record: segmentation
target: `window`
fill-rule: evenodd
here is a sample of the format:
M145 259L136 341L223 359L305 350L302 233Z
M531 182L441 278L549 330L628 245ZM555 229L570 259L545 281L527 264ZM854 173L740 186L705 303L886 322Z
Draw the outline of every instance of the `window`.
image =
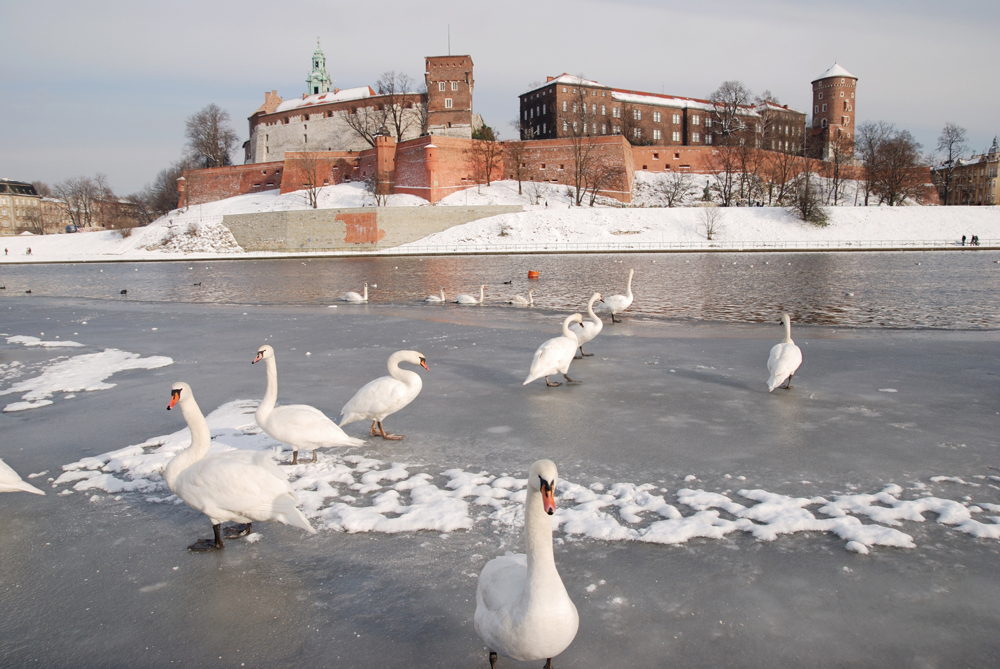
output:
M653 139L656 140L660 140L661 138L661 131L657 129L653 129ZM654 157L655 159L655 155L654 153Z
M661 113L657 111L658 112L653 112L653 121L657 123L661 122Z
M639 109L633 109L633 119L636 120L641 120L641 110Z
M606 116L606 107L607 106L603 105L601 107L601 114L602 116Z
M613 125L613 135L620 135L621 131L619 126L615 125L614 127Z
M528 110L525 110L524 113L524 119L522 120L528 120Z
M842 118L842 125L849 125L850 121L850 117L849 116L845 116L843 117Z
M458 89L458 82L456 81L452 81L451 84L451 90L453 91L457 91Z
M712 135L707 133L706 132L705 139L705 144L712 144Z
M574 102L572 110L574 114L578 112L578 104Z
M616 118L621 118L621 109L618 107L613 107L613 117Z
M530 112L529 118L533 119L534 117L534 109L531 109Z
M542 114L545 114L546 112L547 105L545 104L543 104L542 107Z
M542 125L542 132L543 134L547 133L547 125L548 124L544 123Z
M446 82L442 82L444 81L440 82L439 83L439 91L445 91L446 89Z
M700 142L700 134L696 132L692 134L692 143L696 143Z
M818 99L822 99L823 97L823 93L821 92L819 92L818 97Z
M568 124L564 119L563 124L563 130L564 132L568 131Z
M679 124L681 123L681 119L680 114L673 114L672 116L672 120L673 124Z
M637 139L641 137L641 129L639 128L634 128L633 131L633 138Z
M658 153L653 152L653 158L654 160L658 160Z
M563 93L566 93L567 92L567 88L565 87L563 87L562 90Z
M705 128L710 128L712 125L712 120L710 117L706 117L704 125Z
M698 115L693 115L692 118L692 124L695 125L699 125L700 123L700 116Z
M672 134L672 141L676 142L680 142L681 140L681 133L678 131L674 131Z
M606 134L606 124L602 124L601 127L601 134L604 135Z
M840 93L840 97L842 98L845 97L845 94L842 90Z
M814 113L819 113L819 105L815 105L814 108Z
M822 106L822 112L826 112L827 110L827 104L824 103Z
M825 119L821 119L821 126L824 128L828 127L827 126L827 119L823 118Z
M446 98L445 101L445 108L449 108L448 109L452 108L452 98Z
M564 100L562 103L562 111L565 112L567 111L567 101Z

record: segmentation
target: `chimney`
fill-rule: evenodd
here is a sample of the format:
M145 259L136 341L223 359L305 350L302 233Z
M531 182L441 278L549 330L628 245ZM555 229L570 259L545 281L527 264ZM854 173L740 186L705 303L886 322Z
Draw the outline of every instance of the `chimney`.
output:
M546 80L546 84L547 83L553 80L555 78L551 76L547 76Z

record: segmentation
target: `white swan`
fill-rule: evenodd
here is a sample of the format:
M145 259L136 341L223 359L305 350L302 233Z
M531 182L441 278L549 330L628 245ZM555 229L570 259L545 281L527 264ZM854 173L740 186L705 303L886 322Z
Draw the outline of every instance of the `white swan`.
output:
M546 668L552 668L552 658L563 652L574 641L579 625L578 613L561 580L554 559L551 516L555 510L554 492L558 476L556 465L551 460L539 460L530 467L524 510L524 530L527 555L509 553L488 561L478 579L474 622L476 630L488 647L491 667L495 667L498 653L520 661L547 659Z
M603 300L604 305L598 309L602 312L611 312L613 323L621 322L615 319L615 315L623 312L633 303L633 295L631 287L634 270L630 268L625 295L613 295Z
M526 385L537 378L545 377L546 385L552 387L562 385L561 382L550 382L548 376L557 372L562 373L568 383L576 383L568 375L568 370L580 342L570 328L570 324L574 322L578 323L582 322L582 314L576 313L567 317L563 324L563 332L562 336L550 339L543 343L535 352L527 378L522 385Z
M481 285L480 297L477 301L473 295L463 294L458 295L454 302L458 304L469 305L483 305L485 285Z
M570 325L570 329L578 337L580 356L574 357L588 357L594 355L583 353L582 345L594 339L603 330L603 322L594 312L593 306L596 301L601 301L602 297L600 293L594 293L588 303L587 314L591 320L583 322L579 324L574 323Z
M385 439L395 440L402 439L404 435L386 434L381 422L388 416L402 409L416 398L422 387L422 380L419 374L409 370L403 370L398 367L401 362L415 363L428 370L425 357L417 351L403 350L394 353L389 357L387 365L390 375L378 378L363 386L344 406L341 411L341 426L360 420L371 419L370 436L380 436Z
M534 289L530 289L528 292L527 300L523 295L514 295L512 299L507 303L520 306L533 306L533 295Z
M781 342L773 346L770 353L767 365L770 375L767 384L769 392L780 385L787 378L788 382L785 388L790 390L792 377L802 362L802 352L794 343L790 335L790 318L786 312L781 318L785 331L785 337Z
M0 458L0 492L27 492L41 495L45 495L45 492L26 482L9 466Z
M445 296L443 286L440 290L440 296L436 295L429 295L423 300L426 302L436 303L440 303L445 301Z
M354 446L363 445L364 441L349 436L320 410L308 405L287 405L275 407L277 395L277 383L276 364L273 348L269 345L261 345L252 364L264 360L266 367L266 392L255 414L255 419L264 432L276 440L292 447L293 453L292 464L298 464L298 449L313 449L313 463L317 458L316 449L325 447Z
M368 301L368 284L365 282L363 290L363 295L353 291L346 292L343 298L345 301L350 302L359 303Z
M194 551L205 551L224 548L220 523L230 521L242 524L225 528L225 538L238 538L251 533L253 521L277 521L298 527L314 534L315 530L297 507L295 495L283 472L276 466L269 453L239 450L209 455L211 440L210 429L187 383L179 382L173 385L168 410L179 405L191 433L191 445L176 455L166 466L163 476L169 488L191 507L206 514L213 524L214 539L201 540L188 547Z

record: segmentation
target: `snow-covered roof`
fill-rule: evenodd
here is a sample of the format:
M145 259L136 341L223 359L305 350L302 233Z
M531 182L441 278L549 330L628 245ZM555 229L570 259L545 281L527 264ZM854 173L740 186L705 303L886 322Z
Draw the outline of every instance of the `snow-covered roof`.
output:
M618 101L676 108L693 109L708 111L714 111L714 106L710 101L696 99L620 90L614 89L612 93L612 98Z
M304 98L287 100L283 102L276 108L275 112L283 112L299 108L333 103L367 98L375 95L374 91L368 86L364 86L356 88L339 90L337 93L331 92L311 95Z
M580 77L563 73L563 74L536 86L526 91L522 95L533 92L551 85L570 85L594 87L606 89L610 87L601 84L595 81L588 80Z
M814 82L820 80L833 77L848 77L856 79L857 78L837 63L836 63L814 80Z
M770 101L764 101L763 105L766 105L767 108L773 109L777 111L784 112L791 112L805 115L805 113L795 109L790 108L786 105L782 105L774 103ZM758 110L760 109L761 105L758 105Z

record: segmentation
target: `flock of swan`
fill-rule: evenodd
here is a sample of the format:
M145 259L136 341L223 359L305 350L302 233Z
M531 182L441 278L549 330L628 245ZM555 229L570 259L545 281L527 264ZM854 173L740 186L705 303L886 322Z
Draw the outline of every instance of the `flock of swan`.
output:
M474 627L488 647L491 667L495 666L499 654L521 661L547 660L545 668L571 644L578 630L579 615L556 569L550 517L554 512L558 470L554 462L543 459L530 465L524 508L525 554L505 554L486 563L478 579ZM317 532L297 506L296 496L286 476L269 452L234 450L210 454L211 436L208 424L187 382L173 383L167 410L179 407L191 434L191 444L168 461L163 475L167 486L182 500L211 519L214 537L197 541L187 548L196 552L223 549L225 539L236 539L251 534L253 521L278 521L313 534ZM399 368L402 362L429 369L424 356L415 350L393 352L387 363L389 374L367 383L343 406L339 425L314 406L302 405L277 405L277 372L274 348L262 344L251 363L265 362L267 387L254 417L264 433L293 449L292 464L297 464L299 449L313 450L313 462L319 448L362 446L365 441L346 435L341 426L360 420L372 420L369 435L393 441L403 436L386 432L381 422L413 401L423 388L420 374ZM582 348L602 331L603 321L595 314L595 304L614 318L633 303L631 286L634 270L630 270L625 294L605 298L594 292L587 304L588 321L578 312L563 320L562 335L545 341L535 352L525 384L544 376L547 386L560 386L547 377L560 372L568 383L576 383L567 375L571 361L589 355ZM785 338L771 349L767 365L769 393L785 382L788 389L803 356L790 337L790 316L782 314ZM0 492L25 492L46 494L25 481L0 459ZM485 289L482 285L479 298L460 294L456 301L461 304L482 304ZM347 293L349 301L367 301L367 283L363 295ZM427 302L444 302L444 289L439 296L428 296Z

